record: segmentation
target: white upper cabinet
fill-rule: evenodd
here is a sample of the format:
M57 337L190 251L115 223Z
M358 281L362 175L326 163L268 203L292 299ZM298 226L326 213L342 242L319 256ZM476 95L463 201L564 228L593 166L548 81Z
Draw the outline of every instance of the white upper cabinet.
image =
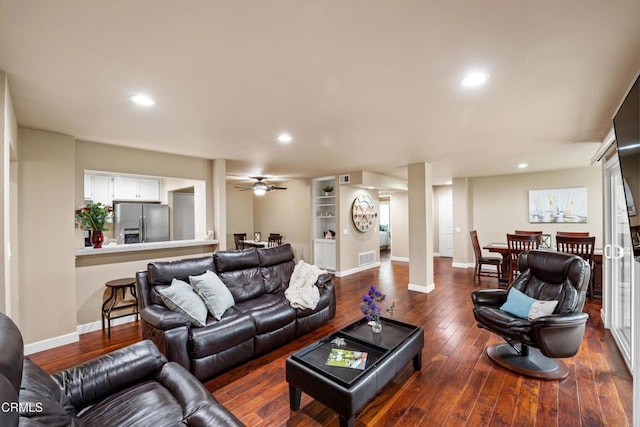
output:
M114 176L113 182L114 194L114 200L155 201L160 201L160 180L153 178L142 178L126 176Z
M84 178L84 199L96 203L100 202L104 205L112 205L113 197L113 190L112 177L108 175L92 173L85 173Z
M84 178L84 199L87 200L93 200L93 180L94 176L93 174L85 173Z
M93 201L95 203L100 202L106 205L112 205L114 200L119 201L133 201L156 202L161 201L161 184L159 178L140 177L94 172L85 172L84 177L84 199Z
M160 180L153 178L139 178L138 181L138 190L139 198L144 200L157 201L161 200L160 193Z
M134 200L138 199L138 179L133 177L123 176L114 176L114 199L119 200Z
M111 176L105 175L100 175L98 174L93 176L93 199L95 203L100 202L104 205L112 205L113 199L113 181Z

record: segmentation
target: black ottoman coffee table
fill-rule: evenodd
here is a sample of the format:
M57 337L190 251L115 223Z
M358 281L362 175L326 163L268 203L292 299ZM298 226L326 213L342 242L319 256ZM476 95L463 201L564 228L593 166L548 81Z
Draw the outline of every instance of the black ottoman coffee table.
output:
M353 426L355 422L355 415L370 400L412 359L415 370L421 370L421 352L424 345L424 333L422 328L382 317L383 328L381 333L374 334L364 318L341 330L295 353L286 360L286 379L289 384L290 406L292 410L299 410L301 390L339 414L341 426ZM327 360L332 349L339 349L368 353L364 369L327 365ZM332 342L337 338L344 340L344 345L339 346Z

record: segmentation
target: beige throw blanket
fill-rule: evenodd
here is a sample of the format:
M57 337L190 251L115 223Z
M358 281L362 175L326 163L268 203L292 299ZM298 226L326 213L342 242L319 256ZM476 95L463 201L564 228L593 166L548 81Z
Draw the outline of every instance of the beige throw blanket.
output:
M290 305L295 308L310 309L315 309L318 303L320 296L316 283L320 274L326 273L326 271L321 269L317 266L308 264L301 260L295 265L290 281L289 286L285 291L285 297L290 301Z

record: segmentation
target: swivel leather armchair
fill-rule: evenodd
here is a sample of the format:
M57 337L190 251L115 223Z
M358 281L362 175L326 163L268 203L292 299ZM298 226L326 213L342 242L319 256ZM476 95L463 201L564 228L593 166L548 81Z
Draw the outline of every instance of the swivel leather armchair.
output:
M575 255L551 251L532 250L521 254L518 260L518 266L522 274L516 278L509 289L485 289L472 292L473 311L479 327L484 328L503 337L507 343L491 345L487 349L487 353L493 361L508 369L521 374L541 379L556 380L565 378L568 374L568 369L563 362L555 359L575 356L581 344L585 329L588 314L582 312L590 276L590 266L584 259ZM514 302L517 295L523 295L521 302L529 297L539 302L526 309L524 316L520 313L513 314ZM548 307L557 302L550 314L535 313L540 306L539 300ZM510 301L507 305L508 295Z

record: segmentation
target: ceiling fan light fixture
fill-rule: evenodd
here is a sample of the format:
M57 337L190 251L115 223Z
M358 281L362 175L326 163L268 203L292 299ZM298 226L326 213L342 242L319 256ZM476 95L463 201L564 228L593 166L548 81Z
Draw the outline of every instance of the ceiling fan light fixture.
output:
M253 185L253 191L256 196L261 196L265 195L268 190L269 192L269 186L260 180L261 181L259 181Z

